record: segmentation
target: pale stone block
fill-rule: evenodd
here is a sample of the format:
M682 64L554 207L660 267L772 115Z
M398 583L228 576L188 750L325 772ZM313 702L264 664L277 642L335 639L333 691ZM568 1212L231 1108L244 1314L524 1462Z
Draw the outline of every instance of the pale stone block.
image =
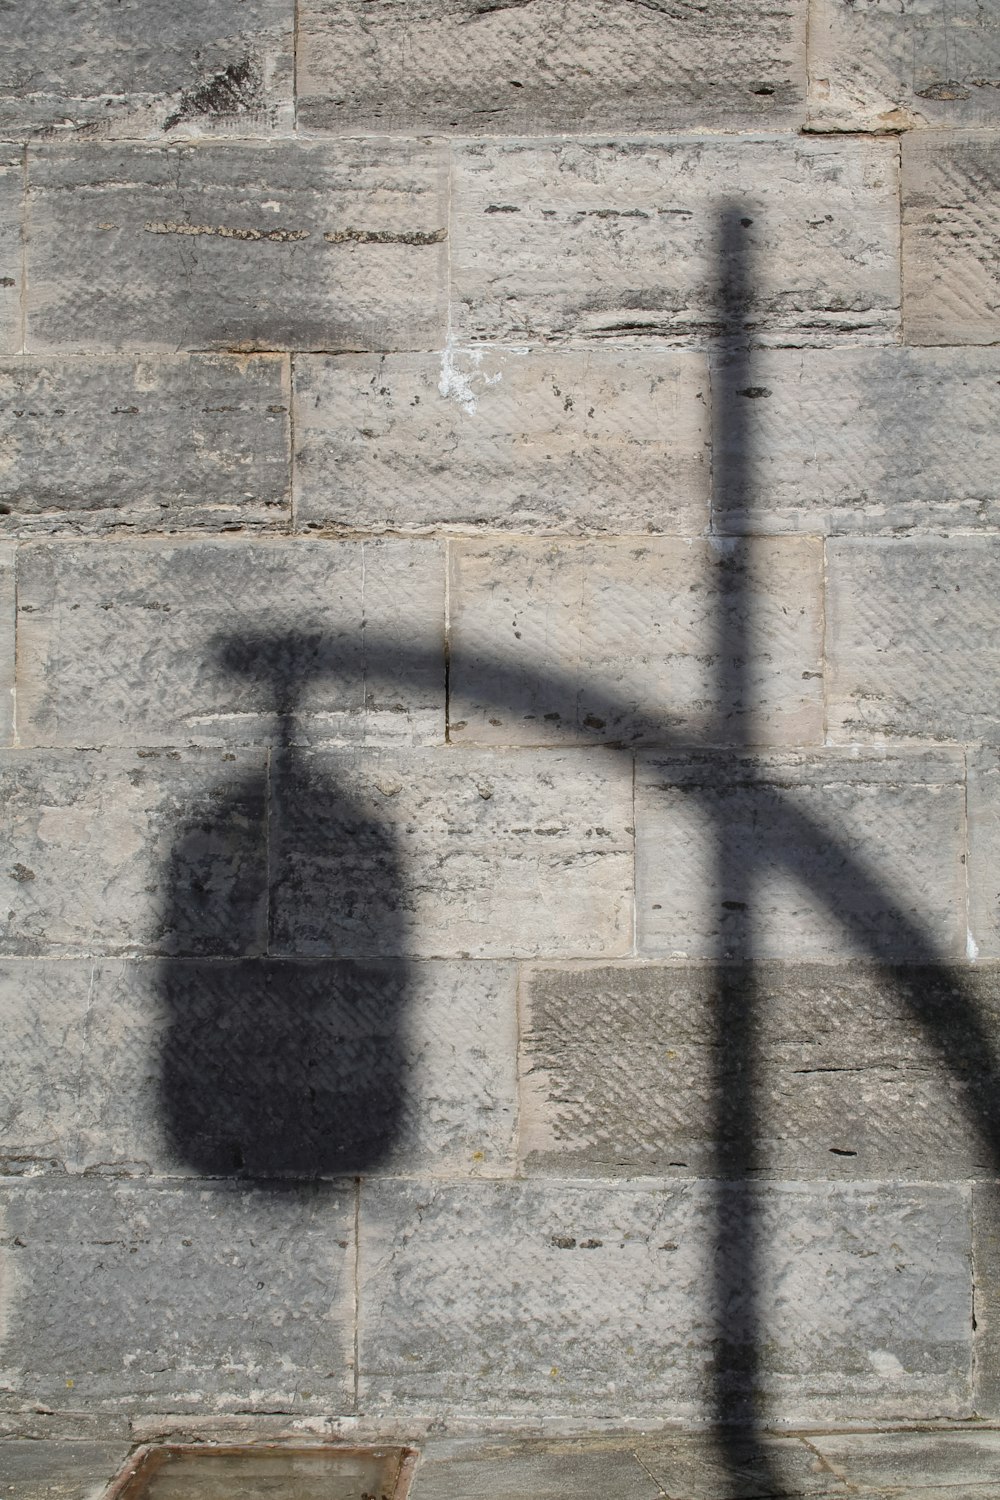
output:
M450 736L454 742L549 743L570 740L790 744L822 740L822 545L815 539L703 540L652 538L639 541L562 542L482 540L452 544L450 593ZM735 687L732 660L745 661L746 680Z
M31 224L28 243L28 347L30 352L144 350L392 349L437 347L444 341L447 199L445 148L424 142L341 141L205 144L162 147L100 144L33 148L30 158Z
M702 355L671 351L492 347L385 356L297 357L295 361L296 515L299 527L404 531L493 529L537 533L704 533L708 523L709 453L707 369Z
M452 308L455 330L462 339L570 337L635 340L651 336L686 340L711 338L738 320L762 343L822 345L849 334L850 341L889 342L899 328L898 165L895 141L790 136L759 140L723 138L623 143L494 141L455 146L453 167Z
M996 1418L1000 1413L1000 1243L1000 1180L995 1153L989 1164L989 1173L974 1181L972 1187L973 1227L973 1251L972 1255L974 1292L973 1317L976 1357L974 1367L976 1410L985 1416Z
M902 153L902 230L905 339L913 344L994 344L1000 341L1000 217L996 207L1000 190L1000 132L960 131L915 133L904 138Z
M818 959L872 958L941 961L961 957L966 951L964 758L960 752L828 751L733 755L648 753L638 761L636 791L638 952L651 957Z
M483 957L620 955L631 946L633 845L630 767L602 750L504 751L430 750L364 752L307 751L297 756L277 778L270 850L272 877L271 953L302 956L378 957L404 953L417 957Z
M420 1462L409 1493L416 1500L501 1500L576 1500L584 1493L590 1500L662 1500L662 1490L635 1452L636 1444L620 1439L531 1440L496 1437L492 1440L440 1440L422 1445Z
M12 146L0 143L0 355L18 352L22 347L23 244L24 167L23 153Z
M0 528L21 535L60 530L235 528L286 524L290 518L289 390L287 360L279 356L196 356L148 360L81 358L11 360L0 365L0 414L6 430L0 441Z
M968 829L968 895L969 925L968 944L970 957L1000 957L1000 881L996 878L1000 854L1000 752L994 747L970 747L966 751L968 782L967 805Z
M806 4L801 0L746 0L738 6L716 0L690 7L608 5L593 1L482 4L479 0L431 0L415 8L400 0L352 0L334 5L308 0L299 8L298 71L298 120L310 128L501 135L612 129L620 133L691 128L782 128L800 123L804 89Z
M996 83L1000 67L1000 16L993 5L979 0L869 0L861 7L852 0L810 0L808 125L811 130L897 130L930 125L968 125L996 123L1000 114Z
M16 588L15 579L15 548L0 544L0 742L10 745L14 731L15 662Z
M128 1457L130 1446L127 1440L115 1443L81 1440L8 1440L0 1442L0 1490L20 1500L93 1500L94 1496L102 1494Z
M932 1496L955 1493L980 1495L980 1486L995 1485L1000 1461L1000 1433L988 1430L972 1431L867 1433L862 1436L837 1433L816 1434L808 1440L838 1477L842 1475L851 1492L903 1495L913 1494L924 1500L925 1492Z
M23 547L19 559L19 708L21 739L24 743L129 745L305 739L357 742L395 740L417 743L444 738L444 557L441 543L382 540L350 542L235 540L51 543Z
M326 1185L290 1193L230 1184L113 1183L51 1178L7 1184L0 1190L6 1282L3 1362L8 1389L16 1398L58 1409L205 1410L249 1410L324 1411L343 1409L352 1396L354 1191Z

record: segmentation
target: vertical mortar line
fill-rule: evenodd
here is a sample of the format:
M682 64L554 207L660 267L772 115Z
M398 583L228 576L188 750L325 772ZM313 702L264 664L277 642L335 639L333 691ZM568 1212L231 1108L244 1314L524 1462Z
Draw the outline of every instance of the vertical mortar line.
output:
M977 1415L978 1395L980 1380L980 1360L979 1339L977 1335L977 1289L978 1269L976 1251L977 1244L976 1223L977 1194L975 1180L970 1180L969 1185L970 1274L970 1305L971 1341L970 1380L973 1415Z
M903 134L897 136L897 185L898 231L897 248L898 262L899 306L900 321L899 328L899 342L905 345L907 341L904 310L905 302L903 210Z
M707 416L709 438L708 447L709 522L708 527L709 536L717 534L715 492L715 434L713 417L715 390L713 379L714 373L712 351L708 350L705 357L706 363Z
M21 282L19 303L20 323L20 353L27 354L27 305L28 273L29 185L29 146L24 144L22 160L22 200L20 218L21 244Z
M360 1350L360 1239L361 1217L361 1192L362 1180L360 1176L355 1178L353 1283L353 1402L355 1416L359 1410L360 1374L359 1366Z
M18 683L21 673L21 656L23 650L19 625L19 568L21 548L19 544L15 544L12 555L13 595L14 668L11 692L11 711L12 715L11 742L12 747L19 747Z
M821 724L822 745L826 747L829 743L829 691L827 663L828 627L827 610L828 588L828 537L824 535L821 539L820 608L820 646L821 700L822 717Z
M631 757L631 814L632 836L632 872L631 933L630 956L638 959L638 879L637 856L637 798L636 794L637 780L637 752L633 750Z
M299 62L300 0L293 0L292 33L292 127L294 133L298 131Z
M265 797L264 820L264 868L265 890L265 955L269 955L271 949L272 917L271 825L273 801L272 758L272 747L269 743L265 751Z
M514 1009L515 1015L515 1111L512 1138L514 1177L522 1176L521 1135L522 1095L522 1072L525 994L524 995L526 963L522 961L515 961Z
M445 578L444 583L444 625L443 642L444 664L445 732L445 745L450 744L451 686L450 658L451 654L450 632L451 628L451 539L446 537L444 543Z
M972 928L971 879L971 846L969 808L969 753L967 745L963 749L963 838L965 919L966 941L966 961L973 964L978 956L978 949Z
M291 351L286 354L288 381L288 476L289 498L289 530L292 535L296 534L298 526L296 495L296 436L295 413L295 352Z

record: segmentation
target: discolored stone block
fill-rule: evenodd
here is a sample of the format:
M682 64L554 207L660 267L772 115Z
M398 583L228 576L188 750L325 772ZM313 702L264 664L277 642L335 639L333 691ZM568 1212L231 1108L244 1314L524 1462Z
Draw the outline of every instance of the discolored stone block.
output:
M6 1492L20 1500L89 1500L102 1493L126 1460L130 1444L80 1440L27 1440L3 1440L0 1444L0 1493Z
M22 300L24 289L23 265L22 222L24 207L24 154L12 145L0 144L0 355L14 353L22 348L23 335L22 316Z

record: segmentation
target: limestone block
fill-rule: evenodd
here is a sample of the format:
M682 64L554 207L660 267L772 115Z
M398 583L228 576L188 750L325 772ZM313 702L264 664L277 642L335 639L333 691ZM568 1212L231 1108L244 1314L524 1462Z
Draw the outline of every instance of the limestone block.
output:
M454 1408L480 1416L491 1413L599 1416L611 1407L636 1415L695 1418L709 1414L713 1344L725 1359L726 1335L748 1290L746 1281L724 1289L710 1271L719 1236L731 1246L754 1236L760 1252L756 1281L760 1366L754 1387L764 1412L780 1411L787 1420L864 1413L967 1412L970 1406L970 1192L960 1185L675 1183L667 1186L544 1183L444 1184L384 1181L361 1187L359 1398L368 1412Z
M868 533L946 527L994 530L1000 522L1000 484L994 450L995 433L1000 422L1000 350L897 348L886 349L760 350L749 363L717 363L712 372L715 471L719 479L712 509L716 530L740 533L783 532Z
M712 138L653 142L491 141L455 146L453 167L452 310L456 334L463 339L573 337L635 341L651 336L704 341L738 319L764 344L822 345L848 334L851 342L890 342L899 324L897 150L894 140L785 137L762 139Z
M630 950L632 913L632 799L628 764L601 750L497 751L375 749L365 753L317 750L298 753L275 778L275 813L270 835L272 882L271 953L301 956L379 957L405 953L417 957L509 957L538 955L617 955Z
M126 1461L131 1446L126 1440L117 1443L81 1440L61 1441L26 1439L22 1441L4 1440L0 1446L0 1493L6 1492L20 1500L90 1500L104 1490Z
M704 358L688 351L473 347L432 354L321 357L301 356L295 359L296 515L300 527L403 531L492 529L537 533L702 533L707 527L709 479L707 377Z
M969 746L967 750L968 885L969 929L968 943L970 956L988 958L1000 955L1000 881L997 874L1000 855L1000 753L994 746L978 747Z
M1000 1180L995 1159L989 1172L974 1182L972 1188L973 1222L973 1272L974 1290L973 1319L976 1355L974 1370L977 1411L988 1417L996 1417L1000 1412L1000 1252Z
M901 5L899 0L865 0L863 7L852 0L811 0L809 27L809 128L815 130L896 130L931 125L967 125L995 123L1000 115L996 89L1000 70L1000 18L994 6L975 0L922 0Z
M739 6L711 0L694 8L652 4L637 6L605 5L596 0L482 3L477 0L433 0L415 8L400 0L351 0L335 5L308 0L299 8L298 73L298 122L315 129L516 134L613 129L619 132L689 128L794 127L801 120L805 61L803 0L752 0Z
M224 954L260 952L266 936L265 751L101 752L79 750L7 751L0 753L0 796L5 854L2 872L4 895L0 951L6 954L83 956L89 953L138 952Z
M0 365L0 413L5 429L0 441L0 528L21 535L60 530L231 528L287 524L290 514L289 398L287 361L279 356L196 356L150 360L83 358L9 360Z
M0 743L10 744L14 726L15 645L16 590L15 579L15 552L13 547L0 544Z
M28 347L31 353L154 350L398 349L435 347L443 341L447 208L443 148L421 142L356 142L210 143L153 147L103 144L32 149L29 176L32 210L27 256L29 270Z
M439 741L444 735L444 558L441 543L388 540L345 542L236 540L48 543L23 547L19 561L19 715L23 743L147 744L305 739Z
M829 735L834 742L893 742L909 738L959 741L1000 739L997 594L1000 587L1000 544L994 537L955 536L892 540L838 539L827 545L827 686Z
M125 0L111 9L100 0L67 5L64 0L34 0L11 31L0 69L0 131L9 138L56 131L119 136L159 136L165 131L257 135L292 126L292 0L207 0L196 6L171 4L169 0Z
M23 153L10 145L0 144L0 355L17 352L22 346L22 317L21 302L23 287L22 217L24 194L24 170Z
M943 961L964 955L966 946L965 900L964 761L960 751L829 751L733 755L647 753L637 764L636 800L637 920L639 953L652 957L830 959L856 958Z
M1000 274L997 269L1000 246L1000 221L996 208L1000 184L1000 132L962 131L916 133L903 139L902 184L904 327L906 342L929 345L960 344L994 344L1000 341Z
M453 742L522 743L585 741L820 743L822 736L821 643L821 547L815 539L709 540L651 538L580 543L488 540L455 543L451 549L450 616L450 734ZM733 661L745 663L746 682L733 681Z
M53 1178L5 1184L0 1190L6 1317L3 1363L11 1394L55 1408L158 1410L250 1410L325 1411L342 1409L351 1398L354 1192L324 1185L289 1193L214 1181L184 1186L166 1182L118 1183Z
M850 1487L857 1486L864 1493L899 1495L913 1492L923 1500L925 1495L938 1496L947 1492L980 1495L980 1487L996 1483L997 1466L1000 1461L1000 1435L994 1430L866 1433L863 1438L840 1433L811 1434L809 1442L835 1473L843 1476Z

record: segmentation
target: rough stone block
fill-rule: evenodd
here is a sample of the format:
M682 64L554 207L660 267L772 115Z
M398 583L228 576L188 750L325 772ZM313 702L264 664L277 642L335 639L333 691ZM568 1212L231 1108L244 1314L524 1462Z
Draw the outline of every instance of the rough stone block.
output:
M995 747L969 747L966 752L968 784L967 794L968 846L968 945L970 957L1000 957L1000 882L997 877L1000 854L1000 753Z
M843 1477L851 1492L902 1495L934 1496L959 1493L979 1496L981 1486L995 1485L1000 1459L1000 1433L986 1430L972 1431L867 1433L862 1436L835 1433L811 1434L809 1442L835 1473Z
M637 340L651 336L689 340L710 338L740 320L763 343L823 344L848 334L851 341L889 342L899 325L897 147L891 140L777 137L763 140L722 138L622 143L494 141L455 146L453 175L452 306L456 333L463 339L562 337Z
M481 3L477 0L432 0L416 9L396 0L352 0L334 6L310 0L299 9L298 82L300 124L319 129L516 134L613 129L619 132L692 128L795 126L803 116L805 5L802 0L752 0L737 7L718 0L692 7L605 5L596 0L569 0L566 4Z
M266 751L119 752L6 750L0 754L0 804L5 845L0 953L29 956L127 952L239 954L261 952L266 936L266 860L265 837Z
M15 552L13 547L0 544L0 743L11 744L14 727L15 644L16 591L15 578Z
M300 357L295 360L296 514L299 526L402 531L495 529L539 533L703 533L707 526L709 494L707 376L704 358L691 352L473 348L424 355Z
M995 1418L1000 1414L1000 1178L995 1160L991 1172L972 1184L973 1227L973 1260L975 1352L974 1368L976 1411L984 1416Z
M1000 521L1000 489L993 440L1000 421L1000 351L972 349L760 350L748 362L719 363L711 375L717 485L712 518L717 530L744 533L811 531L868 533L946 526L995 529Z
M214 1410L341 1411L351 1400L355 1192L324 1185L281 1191L228 1184L111 1183L51 1178L5 1185L0 1191L3 1215L0 1248L6 1283L3 1365L12 1395L61 1408L202 1411L209 1402Z
M206 143L165 147L96 144L79 147L39 147L31 152L29 179L32 209L28 248L28 348L31 353L154 350L406 349L440 346L445 334L444 288L447 222L446 174L443 147L417 142Z
M1000 246L1000 132L953 131L917 133L904 137L902 157L902 237L905 339L914 344L992 344L1000 341L1000 274L997 269Z
M0 355L13 353L21 349L23 336L21 300L23 291L22 217L24 197L24 170L23 153L10 145L0 144Z
M49 1441L35 1439L20 1441L0 1441L0 1493L12 1496L19 1500L91 1500L102 1495L127 1458L130 1446L127 1442L111 1443L83 1440Z
M276 779L274 821L270 835L272 883L271 953L302 956L379 957L405 953L417 957L507 957L539 955L619 955L631 945L633 844L630 770L609 753L592 750L481 752L458 750L374 751L366 753L308 751L296 757Z
M961 957L966 951L964 803L964 761L960 752L774 752L768 755L646 754L637 765L636 803L637 919L639 953L650 957L829 959L862 958L940 961Z
M614 1410L676 1418L708 1415L713 1357L743 1298L754 1295L761 1325L755 1388L762 1410L805 1421L865 1410L866 1415L969 1411L971 1350L970 1206L968 1189L958 1185L690 1183L656 1187L511 1183L454 1185L385 1181L361 1187L359 1397L368 1413L449 1407L481 1416L493 1412L599 1415ZM720 1236L730 1246L746 1241L750 1219L760 1254L756 1284L723 1288L709 1272Z
M955 741L1000 740L1000 676L997 653L1000 624L996 613L1000 583L1000 544L995 537L954 536L887 540L838 539L827 544L827 691L829 735L834 742L892 742L910 738Z
M483 540L455 543L451 550L450 615L450 736L454 742L547 743L575 740L803 743L822 739L821 639L822 619L821 543L812 539L649 539L581 543ZM745 661L747 681L734 687L732 661Z
M994 6L978 0L924 0L901 5L900 0L866 0L862 7L853 0L811 0L809 27L809 128L815 130L896 130L929 125L967 125L995 123L1000 115L996 92L1000 63L1000 18Z
M260 135L292 124L292 0L208 0L196 6L170 4L168 0L126 0L110 9L100 0L67 6L64 0L35 0L12 29L0 69L0 132L9 138L56 131L119 136L158 136L165 131Z
M583 1493L591 1500L662 1500L663 1491L636 1454L634 1444L617 1440L524 1440L496 1438L492 1441L458 1440L432 1442L422 1448L421 1460L409 1493L416 1500L506 1500L576 1500Z
M31 545L19 553L19 723L23 743L149 744L300 739L421 742L444 737L444 557L441 543L382 540L366 542L232 541L69 542Z
M85 358L12 360L0 366L0 412L6 431L0 442L0 529L21 535L62 530L240 528L288 523L290 513L289 392L287 360L272 356L197 356L150 360Z

